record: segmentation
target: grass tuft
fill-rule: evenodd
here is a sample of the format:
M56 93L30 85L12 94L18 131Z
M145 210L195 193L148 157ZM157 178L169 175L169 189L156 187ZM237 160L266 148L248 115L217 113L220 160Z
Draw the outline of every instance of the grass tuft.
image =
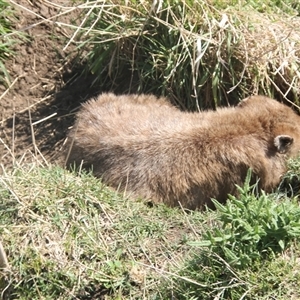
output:
M282 252L296 239L300 240L300 208L296 199L277 199L264 193L257 197L253 192L255 186L249 186L251 172L249 172L246 182L243 188L238 187L240 194L238 198L234 196L229 196L229 200L227 204L223 205L214 200L213 201L220 214L219 219L222 225L220 229L216 228L205 233L202 241L193 243L193 245L200 246L208 246L213 252L217 253L231 266L246 268L254 264L262 255L267 257L272 256Z
M297 102L299 94L299 50L300 30L299 5L297 1L286 1L284 4L269 0L267 4L255 1L244 3L240 1L178 1L174 0L153 2L121 1L111 0L104 2L97 1L79 5L82 10L81 24L76 32L79 38L78 47L93 46L86 52L87 70L96 73L103 89L112 89L118 92L145 92L168 96L182 108L196 109L236 103L241 99L252 94L260 93L281 99ZM72 41L76 40L73 35Z

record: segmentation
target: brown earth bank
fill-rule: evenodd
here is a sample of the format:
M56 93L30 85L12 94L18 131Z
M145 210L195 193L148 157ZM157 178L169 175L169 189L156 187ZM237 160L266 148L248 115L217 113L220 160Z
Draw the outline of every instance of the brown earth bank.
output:
M62 24L70 24L77 21L78 11L71 6L71 1L57 0L52 2L44 1L32 1L20 0L12 3L17 11L17 21L16 28L24 33L24 40L14 46L15 56L6 61L6 67L10 77L6 84L0 85L0 110L1 114L0 131L0 153L2 168L10 167L15 163L38 161L40 163L46 164L55 160L65 137L68 127L74 122L74 112L81 102L99 93L101 87L93 85L95 78L91 75L80 76L84 67L84 63L80 62L77 57L75 46L71 44L63 50L75 31Z
M118 92L129 91L126 87L130 76L124 75L124 82L95 84L96 77L91 74L81 75L85 66L85 62L79 59L76 43L70 43L77 27L66 26L72 24L79 25L84 16L78 16L83 11L75 7L72 0L54 0L50 1L44 0L10 0L11 4L17 11L16 29L24 34L23 41L15 45L15 56L11 57L5 62L9 75L9 79L6 84L0 85L0 156L2 169L12 166L16 163L29 162L36 162L44 164L55 162L60 155L60 150L69 127L74 123L74 114L82 102L104 91L114 91ZM135 86L130 91L135 92ZM139 79L134 77L133 82Z

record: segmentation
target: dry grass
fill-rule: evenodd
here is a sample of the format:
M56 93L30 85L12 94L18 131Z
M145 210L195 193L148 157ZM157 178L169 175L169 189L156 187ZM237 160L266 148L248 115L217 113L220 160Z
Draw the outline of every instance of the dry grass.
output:
M299 71L300 57L299 32L294 28L298 28L300 19L284 15L284 18L278 16L255 14L252 11L248 17L248 24L242 28L241 32L244 36L245 42L244 56L242 52L239 54L241 59L246 57L246 69L249 69L255 73L247 75L251 78L253 83L253 93L262 92L269 95L278 94L280 98L288 99L288 96L294 95L294 97L298 97L300 93L299 86L299 81L300 75ZM240 21L247 19L246 15L240 15ZM298 98L291 98L296 100Z
M102 87L124 92L141 91L167 95L183 107L189 108L215 106L223 104L234 103L250 94L261 93L296 103L299 95L299 62L300 18L296 15L298 10L292 8L293 3L288 3L285 7L271 10L266 13L260 12L262 8L249 5L224 5L197 0L198 1L183 1L179 3L175 1L153 2L151 7L149 2L105 1L94 1L79 5L83 15L80 24L69 42L77 42L80 47L94 45L87 53L88 70L98 74Z

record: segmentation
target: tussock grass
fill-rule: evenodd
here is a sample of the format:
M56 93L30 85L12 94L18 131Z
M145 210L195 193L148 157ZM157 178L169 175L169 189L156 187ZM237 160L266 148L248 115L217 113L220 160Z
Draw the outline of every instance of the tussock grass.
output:
M268 0L268 4L257 1L177 1L173 0L152 2L110 0L112 1L90 1L77 7L83 11L80 24L71 40L75 41L79 37L78 48L94 45L86 54L88 64L87 70L97 74L103 89L111 89L121 92L144 92L167 95L182 107L194 109L235 103L240 99L250 95L259 93L296 102L299 95L299 53L300 28L299 5L297 1L289 1L282 3Z

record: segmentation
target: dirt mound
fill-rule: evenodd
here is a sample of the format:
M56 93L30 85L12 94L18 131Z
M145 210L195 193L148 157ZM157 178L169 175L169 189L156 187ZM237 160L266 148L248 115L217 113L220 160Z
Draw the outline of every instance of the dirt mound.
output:
M71 6L70 1L56 1L55 6L43 1L35 1L31 3L25 0L19 0L16 6L19 18L17 28L25 33L25 40L15 46L15 56L5 63L11 80L5 86L0 86L0 104L2 113L0 127L1 132L0 149L1 164L9 168L14 162L37 161L46 163L53 161L63 141L69 126L73 123L74 117L73 111L83 101L99 92L99 88L92 86L93 76L79 77L84 66L78 62L73 45L68 46L66 51L62 51L74 32L61 24L69 24L76 19L78 12Z

